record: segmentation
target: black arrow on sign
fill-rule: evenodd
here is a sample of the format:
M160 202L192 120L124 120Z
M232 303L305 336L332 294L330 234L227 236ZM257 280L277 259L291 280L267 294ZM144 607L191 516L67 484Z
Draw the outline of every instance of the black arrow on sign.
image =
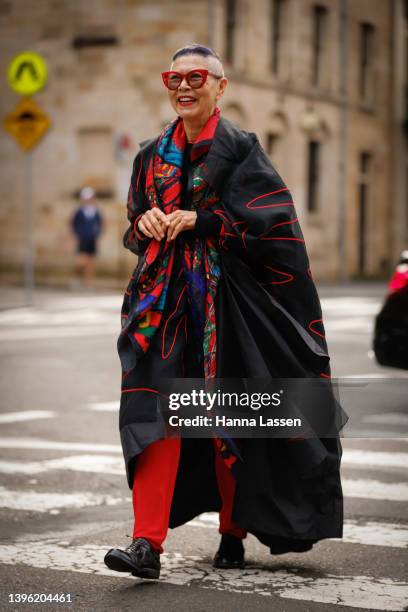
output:
M38 81L38 75L34 64L30 61L23 61L18 67L16 74L14 78L14 82L20 80L25 70L29 70L30 74L33 79Z

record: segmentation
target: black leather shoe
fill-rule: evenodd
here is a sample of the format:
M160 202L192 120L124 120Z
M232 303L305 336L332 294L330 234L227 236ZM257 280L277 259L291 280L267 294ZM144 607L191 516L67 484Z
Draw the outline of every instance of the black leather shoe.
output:
M225 569L232 569L236 568L240 569L244 569L245 565L244 553L245 553L244 547L241 539L229 534L222 534L222 536L219 548L214 558L213 565L214 568Z
M125 550L117 549L110 549L104 557L104 562L109 569L120 572L131 572L133 576L151 579L159 579L161 566L160 561L160 553L154 549L148 540L139 537L134 539L130 545Z

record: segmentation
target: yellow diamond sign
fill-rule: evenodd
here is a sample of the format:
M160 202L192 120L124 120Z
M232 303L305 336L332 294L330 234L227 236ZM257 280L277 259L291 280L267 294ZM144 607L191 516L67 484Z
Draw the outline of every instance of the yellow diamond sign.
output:
M6 116L4 122L4 126L7 132L15 139L22 149L27 150L31 149L40 139L49 128L51 123L48 117L34 101L26 97L19 102L13 112Z
M32 52L24 52L14 57L8 67L8 71L7 76L10 87L19 94L24 95L31 95L43 88L47 80L47 66L44 60L39 54Z

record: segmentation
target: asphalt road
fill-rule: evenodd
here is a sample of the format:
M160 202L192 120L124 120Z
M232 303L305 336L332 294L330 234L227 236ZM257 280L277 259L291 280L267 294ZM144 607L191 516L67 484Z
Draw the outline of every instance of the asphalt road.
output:
M216 571L210 563L219 543L216 514L206 514L168 533L159 581L146 581L109 571L102 562L108 547L128 545L133 526L130 492L126 484L118 430L118 411L121 374L116 350L121 295L38 290L33 307L17 307L20 296L16 290L3 290L3 309L0 313L0 348L2 359L0 432L0 540L1 610L117 610L216 611L263 610L294 611L408 610L407 555L408 536L407 403L400 390L408 390L408 372L377 366L370 351L373 319L380 306L386 288L379 284L357 284L340 287L319 287L332 366L332 376L373 382L358 397L363 411L370 406L375 415L364 422L370 437L344 437L342 475L345 504L344 539L320 541L309 553L274 556L251 535L245 542L248 565L245 570ZM68 595L72 602L17 603L18 594ZM350 415L356 397L353 390L345 399ZM399 393L393 395L397 377Z

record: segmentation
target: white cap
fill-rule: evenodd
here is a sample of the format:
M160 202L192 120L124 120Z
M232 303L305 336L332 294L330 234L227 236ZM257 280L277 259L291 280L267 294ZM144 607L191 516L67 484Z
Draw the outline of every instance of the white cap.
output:
M95 196L95 191L92 187L86 186L80 192L80 199L83 200L92 200Z

